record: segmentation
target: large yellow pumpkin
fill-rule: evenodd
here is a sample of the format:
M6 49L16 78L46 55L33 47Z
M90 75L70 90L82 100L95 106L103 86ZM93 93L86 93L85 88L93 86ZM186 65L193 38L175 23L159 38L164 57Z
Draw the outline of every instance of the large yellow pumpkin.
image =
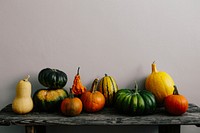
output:
M174 90L174 86L175 84L171 76L165 72L162 72L157 70L155 62L153 62L152 67L152 72L146 79L145 85L146 89L147 90L152 92L155 96L157 103L159 106L163 106L164 98L169 95L172 95Z

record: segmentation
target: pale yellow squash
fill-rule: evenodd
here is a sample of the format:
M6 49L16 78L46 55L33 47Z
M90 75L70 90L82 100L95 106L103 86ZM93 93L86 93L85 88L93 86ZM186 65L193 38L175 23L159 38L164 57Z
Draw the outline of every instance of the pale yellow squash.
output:
M155 62L153 62L152 67L152 72L146 79L145 85L146 89L147 90L152 92L155 96L157 103L159 106L163 106L164 98L169 95L173 94L174 88L175 83L174 82L171 76L165 72L160 72L157 70Z
M15 113L20 114L25 114L30 112L33 108L33 103L31 95L32 87L31 89L31 84L28 80L30 76L28 74L28 77L24 79L19 81L16 87L16 95L12 103L12 109Z

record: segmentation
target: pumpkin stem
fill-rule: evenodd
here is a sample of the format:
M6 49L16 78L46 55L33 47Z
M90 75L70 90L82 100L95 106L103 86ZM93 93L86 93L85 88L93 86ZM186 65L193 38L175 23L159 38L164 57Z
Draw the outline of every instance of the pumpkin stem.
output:
M98 82L98 78L96 78L93 82L92 84L91 91L93 94L96 90Z
M77 75L79 75L80 66L79 68L78 66Z
M137 94L138 90L138 85L136 81L135 82L135 91Z
M27 82L28 82L28 80L30 77L30 75L26 75L28 76L23 80Z
M152 72L158 72L157 68L156 67L155 60L152 64Z
M108 76L106 73L105 76Z
M178 89L177 88L175 84L174 87L173 95L179 95Z
M72 88L70 88L69 98L74 98L74 93L72 92Z

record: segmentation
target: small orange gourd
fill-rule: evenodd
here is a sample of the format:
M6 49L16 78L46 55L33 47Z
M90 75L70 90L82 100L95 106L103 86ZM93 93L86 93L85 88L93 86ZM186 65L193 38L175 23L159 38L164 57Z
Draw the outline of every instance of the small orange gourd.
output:
M89 91L87 91L81 95L81 100L83 104L83 107L86 112L96 112L101 110L101 108L102 110L105 104L105 99L104 95L100 92L96 90L97 88L98 83L98 79L95 79L92 84L91 90Z
M78 67L77 74L75 75L72 87L72 91L75 96L79 96L85 92L86 91L86 87L82 85L82 84L79 72L80 68L81 67Z

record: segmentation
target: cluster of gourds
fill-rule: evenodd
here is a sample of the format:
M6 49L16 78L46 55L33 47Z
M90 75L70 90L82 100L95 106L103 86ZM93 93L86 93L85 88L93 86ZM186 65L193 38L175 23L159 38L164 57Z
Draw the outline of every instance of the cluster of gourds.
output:
M75 75L72 87L69 93L63 88L66 84L68 79L67 75L62 71L55 69L46 68L40 71L38 75L38 79L40 83L47 88L39 89L34 93L33 98L31 96L31 84L28 80L30 76L24 79L19 81L16 88L16 96L13 101L12 108L14 112L20 114L24 114L28 113L34 109L38 111L47 111L45 112L60 111L63 115L70 116L75 116L79 115L83 111L93 113L101 110L105 107L114 107L120 113L131 115L146 115L154 113L157 106L164 106L167 112L173 115L180 115L186 112L188 108L188 101L183 95L179 95L177 89L173 80L170 75L165 72L161 72L157 70L155 62L152 65L152 73L146 78L145 85L145 89L140 89L135 81L135 89L119 89L115 79L111 76L106 75L99 80L96 78L93 82L90 90L87 90L85 86L82 84L79 71L81 71L79 67L76 75Z

